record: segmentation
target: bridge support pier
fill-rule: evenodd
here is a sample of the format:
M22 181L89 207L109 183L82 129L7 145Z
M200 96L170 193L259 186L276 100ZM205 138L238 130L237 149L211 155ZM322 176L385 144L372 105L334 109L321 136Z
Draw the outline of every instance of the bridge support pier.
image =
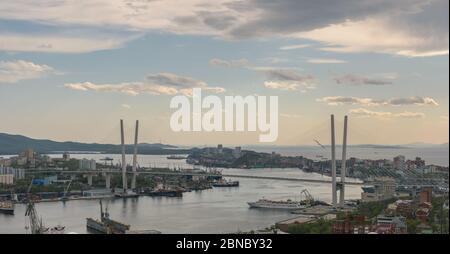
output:
M111 176L110 174L106 174L105 177L105 185L107 189L110 189L111 187Z
M92 186L93 175L87 175L88 185L91 186Z
M131 189L133 190L136 189L136 181L137 173L133 173L131 185Z

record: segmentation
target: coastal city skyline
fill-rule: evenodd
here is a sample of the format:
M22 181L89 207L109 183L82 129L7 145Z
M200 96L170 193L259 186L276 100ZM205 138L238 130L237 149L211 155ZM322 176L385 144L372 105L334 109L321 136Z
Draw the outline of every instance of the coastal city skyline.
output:
M420 240L400 244L401 237L367 237L372 241L393 238L400 249L437 246L436 240L449 234L449 0L63 0L13 0L0 3L0 234L89 234L94 247L117 249L139 244L169 251L257 250L296 246L304 242L301 235L311 234L306 244L323 251L321 235L418 235L433 234L431 244ZM102 245L94 238L98 235L133 235ZM384 243L367 244L357 240L365 247L374 246L386 251ZM28 246L54 246L39 237L38 243ZM354 240L345 247L356 249ZM126 238L133 238L131 245L125 243ZM18 247L8 242L5 246Z
M207 93L222 96L272 95L279 97L279 137L272 145L312 145L315 139L328 144L327 120L330 114L335 114L339 122L347 114L354 130L349 138L349 144L406 144L418 142L440 144L448 142L448 1L379 1L364 3L341 1L332 12L324 2L281 1L276 5L266 1L184 1L174 10L174 2L158 1L89 1L89 12L79 11L86 6L84 2L44 1L38 4L26 0L4 3L0 9L0 102L0 112L3 117L0 132L50 140L108 143L118 143L118 119L123 119L130 129L135 119L141 120L141 142L183 145L226 144L258 144L257 133L241 132L225 133L221 132L175 133L169 128L170 110L169 103L172 96L188 93L193 87L202 87Z

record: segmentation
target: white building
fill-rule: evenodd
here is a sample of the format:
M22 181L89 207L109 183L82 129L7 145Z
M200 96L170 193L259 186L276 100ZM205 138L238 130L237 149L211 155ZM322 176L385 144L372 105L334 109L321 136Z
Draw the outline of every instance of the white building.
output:
M96 161L92 159L91 160L87 159L82 159L80 160L79 161L79 169L84 170L96 170Z
M395 194L396 186L395 180L393 178L387 177L377 177L371 185L367 185L362 187L363 191L361 195L362 202L371 202L383 200L393 198Z
M395 169L402 170L406 169L405 168L405 156L401 155L394 157L393 161L393 165Z
M11 185L14 183L14 175L10 174L1 174L0 177L0 184Z
M9 175L9 174L13 175L15 179L24 179L25 177L25 170L23 169L8 167L0 166L0 175Z

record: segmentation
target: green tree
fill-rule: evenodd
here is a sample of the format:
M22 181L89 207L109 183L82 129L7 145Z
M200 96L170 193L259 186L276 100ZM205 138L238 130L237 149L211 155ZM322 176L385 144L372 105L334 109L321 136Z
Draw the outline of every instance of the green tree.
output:
M417 232L417 226L421 223L420 220L414 219L407 219L406 223L407 225L407 229L409 234L416 234Z
M320 218L317 221L313 222L289 226L288 231L288 233L295 234L330 234L332 231L332 227L333 221Z

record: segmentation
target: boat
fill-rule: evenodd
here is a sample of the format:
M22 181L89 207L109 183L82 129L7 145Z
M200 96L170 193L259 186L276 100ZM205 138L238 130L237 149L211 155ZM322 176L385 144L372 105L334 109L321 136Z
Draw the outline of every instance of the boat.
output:
M15 206L13 202L11 201L0 201L0 213L8 214L12 215L14 214Z
M172 156L168 156L167 159L172 160L183 160L188 158L184 156L170 155Z
M303 203L290 200L282 201L277 201L265 199L261 199L255 202L247 202L251 209L252 208L259 208L272 209L289 210L293 210L302 209L308 207Z
M221 179L222 180L217 181L212 184L213 187L238 187L239 185L239 181L229 181Z
M127 231L126 234L163 234L159 231L155 230L134 230L130 231Z
M26 211L24 215L29 217L29 221L28 226L27 224L25 228L26 230L30 229L32 235L33 234L64 234L65 232L65 227L60 225L50 228L45 226L42 220L38 215L34 205L34 203L30 197L28 200Z
M128 190L127 190L123 192L120 192L114 193L114 196L117 198L134 198L139 197L139 194L136 193L132 191Z
M141 194L148 196L157 196L176 197L181 197L183 196L182 192L184 191L180 190L164 189L157 189L153 190L149 189L143 189L145 190L141 191Z
M125 234L126 232L130 230L130 225L125 224L111 219L109 217L108 209L106 208L105 212L103 212L103 208L101 200L100 201L100 208L101 216L100 220L91 218L87 218L87 229L98 233L109 234Z
M47 228L47 230L43 233L46 234L64 234L65 232L65 227L60 225L58 225L56 226L51 228Z

